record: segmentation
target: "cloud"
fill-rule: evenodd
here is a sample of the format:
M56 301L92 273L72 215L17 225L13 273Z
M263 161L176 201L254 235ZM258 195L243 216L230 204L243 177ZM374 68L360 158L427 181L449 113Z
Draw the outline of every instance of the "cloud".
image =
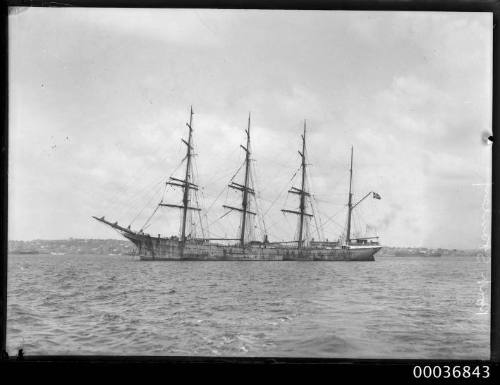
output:
M491 129L491 17L483 14L397 13L199 10L31 9L10 18L10 66L9 237L14 238L108 237L115 235L89 218L98 214L128 224L138 213L137 226L144 223L162 197L165 178L172 174L183 158L185 148L180 139L185 136L190 104L194 106L194 131L199 179L205 206L211 206L209 222L224 214L221 204L238 196L220 194L241 164L248 114L252 112L252 149L262 208L277 238L293 238L295 218L284 219L279 209L296 203L285 191L297 182L291 178L299 165L300 134L306 118L310 182L323 219L339 213L326 231L330 240L338 235L345 220L350 146L354 146L354 191L357 199L372 190L381 193L382 201L365 200L358 213L369 225L377 226L386 244L473 245L481 234L473 183L489 182L491 147L484 146L479 137ZM178 212L162 211L151 230L169 234L178 232ZM214 224L213 232L234 233L239 223L235 216L228 215L228 224ZM178 191L166 190L165 199L179 200Z
M59 18L69 23L78 23L85 29L89 28L100 29L106 34L120 35L123 39L138 38L144 41L159 41L177 45L202 47L218 46L221 42L216 29L210 21L213 17L210 13L179 9L157 9L153 11L148 9L102 9L97 12L85 9L71 9L63 8L58 10Z

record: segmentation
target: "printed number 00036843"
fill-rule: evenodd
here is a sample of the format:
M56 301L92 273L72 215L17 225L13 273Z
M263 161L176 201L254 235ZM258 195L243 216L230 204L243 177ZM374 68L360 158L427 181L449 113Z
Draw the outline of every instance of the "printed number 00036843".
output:
M490 370L489 366L485 365L479 366L452 366L452 367L444 365L445 366L418 366L418 365L413 368L413 374L414 378L469 378L473 377L480 378L489 378L490 374Z

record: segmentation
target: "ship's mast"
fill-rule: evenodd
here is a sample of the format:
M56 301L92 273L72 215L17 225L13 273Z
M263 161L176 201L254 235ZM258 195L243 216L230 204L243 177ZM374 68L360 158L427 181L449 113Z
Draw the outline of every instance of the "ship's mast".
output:
M245 167L244 184L242 185L233 181L227 186L237 190L242 191L242 201L241 208L225 205L223 207L231 210L235 210L241 212L241 230L239 239L241 248L245 246L245 235L247 220L247 214L256 215L256 213L249 210L249 194L255 195L254 190L249 186L250 182L250 163L251 161L250 136L251 116L249 112L247 131L245 130L247 137L246 146L240 145L245 152Z
M192 146L191 144L192 140L192 126L193 110L191 105L190 112L190 117L188 127L189 129L188 142L186 143L187 147L187 152L186 157L187 159L186 164L185 177L185 181L183 189L183 210L182 221L181 242L184 247L186 238L185 234L186 228L187 210L188 211L189 196L190 186L189 188L190 178L191 161L192 153L191 154Z
M347 223L346 240L346 244L349 245L350 243L351 220L351 216L353 207L352 202L352 186L353 164L353 147L351 147L351 151L350 172L349 188L348 205L348 214Z
M306 158L306 122L304 119L304 125L302 137L302 152L298 151L301 157L301 166L302 172L301 185L300 189L293 187L287 192L300 195L299 211L288 210L284 209L281 210L282 212L295 214L299 216L299 226L298 247L299 249L303 247L304 239L303 240L304 234L304 218L307 216L312 217L312 214L310 214L305 211L306 207L306 197L311 196L306 190L306 165L307 167Z
M240 243L243 248L245 240L245 230L247 213L248 199L248 187L249 177L250 155L250 127L251 117L249 112L248 123L248 127L246 131L247 135L247 142L245 152L246 152L245 163L245 170L244 185L242 201L242 207L243 211L242 211Z
M182 141L187 147L186 154L186 166L184 179L179 179L171 176L165 184L177 187L181 187L183 190L183 194L182 205L165 203L161 202L158 206L164 206L183 210L182 211L180 246L184 248L186 241L186 226L188 210L193 210L200 211L201 209L197 207L193 207L189 206L190 200L190 190L198 191L198 186L191 182L192 177L191 173L193 152L192 137L193 130L192 126L194 113L191 106L189 123L186 124L189 130L188 139L186 142L183 138Z
M300 212L299 223L299 234L298 247L300 248L302 247L303 239L304 211L305 213L305 195L306 193L305 188L306 166L305 156L306 156L305 149L306 151L306 122L304 119L304 129L302 137L302 151L301 155L302 161L302 176L301 185L300 204L299 208Z

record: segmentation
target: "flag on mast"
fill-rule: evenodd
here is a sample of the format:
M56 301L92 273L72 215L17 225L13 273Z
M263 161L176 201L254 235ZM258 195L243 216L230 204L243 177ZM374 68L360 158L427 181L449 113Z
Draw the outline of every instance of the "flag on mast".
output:
M373 193L373 198L375 199L379 199L380 201L381 197L378 193L374 192Z

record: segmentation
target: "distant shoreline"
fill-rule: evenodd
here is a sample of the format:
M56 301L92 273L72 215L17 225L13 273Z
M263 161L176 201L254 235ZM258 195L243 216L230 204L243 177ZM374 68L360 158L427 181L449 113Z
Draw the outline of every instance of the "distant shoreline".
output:
M21 241L8 240L8 253L14 255L26 255L30 254L35 255L41 254L48 255L81 254L110 255L108 254L123 255L134 255L135 247L130 241L126 240L104 239L77 239L72 238L61 240L43 240Z
M114 255L135 255L135 247L130 241L117 239L84 239L71 238L59 240L40 240L22 241L8 240L8 253L14 255L36 255L41 254L52 255L75 254ZM410 257L415 256L434 258L439 256L454 255L476 255L481 254L490 256L491 250L484 251L480 248L474 249L453 249L437 248L415 247L402 247L384 246L376 256Z

